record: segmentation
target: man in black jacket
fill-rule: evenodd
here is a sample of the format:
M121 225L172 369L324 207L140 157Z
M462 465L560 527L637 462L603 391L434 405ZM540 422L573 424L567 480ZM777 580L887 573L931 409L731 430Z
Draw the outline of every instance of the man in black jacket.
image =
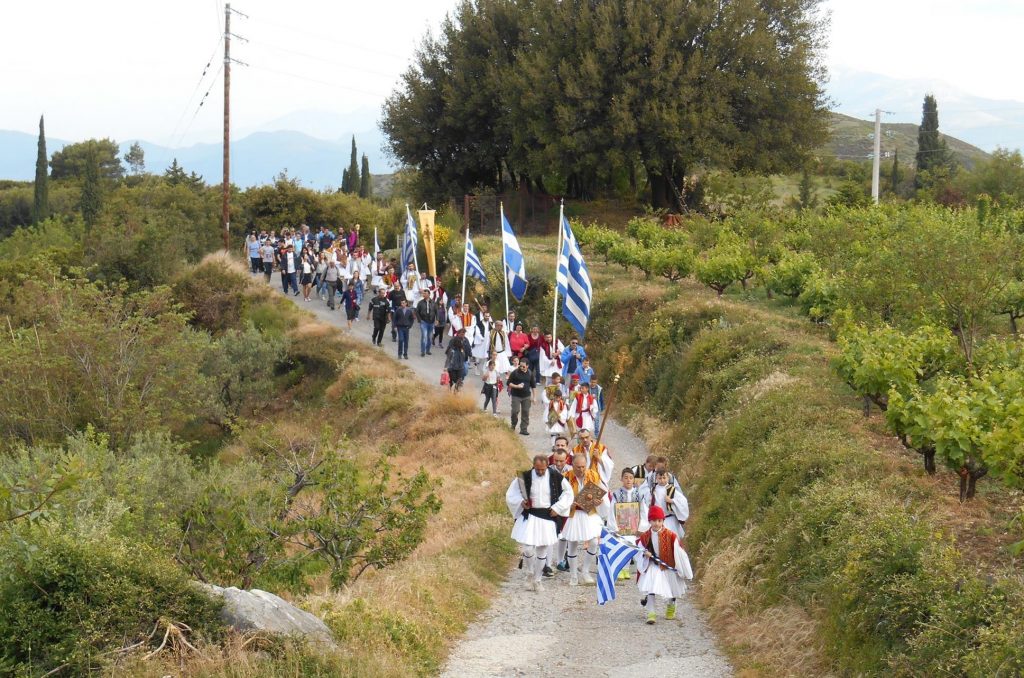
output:
M514 430L519 422L520 409L522 413L521 427L519 431L520 435L528 435L529 415L531 405L532 389L532 378L527 361L522 360L516 369L509 376L507 381L511 404L511 425Z
M397 334L398 348L398 358L408 360L408 354L409 332L415 321L415 315L412 309L408 308L408 301L403 298L400 303L399 308L395 311L393 321L393 327Z
M431 354L431 346L434 326L436 322L438 313L438 306L430 297L430 290L424 289L421 293L422 298L418 303L416 307L416 317L419 322L421 333L421 357Z
M396 281L393 287L388 293L388 298L391 304L392 320L400 307L401 301L406 300L405 292L400 281ZM392 328L391 333L393 342L397 341L397 329L392 321Z
M378 295L371 300L368 305L370 314L373 321L373 328L372 341L378 348L381 344L391 311L391 303L387 296L385 287L381 287L378 291Z

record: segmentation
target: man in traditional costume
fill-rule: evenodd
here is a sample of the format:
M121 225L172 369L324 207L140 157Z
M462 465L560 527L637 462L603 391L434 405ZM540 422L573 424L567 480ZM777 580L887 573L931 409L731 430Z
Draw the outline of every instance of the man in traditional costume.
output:
M476 323L474 314L471 311L470 306L467 302L460 307L453 308L449 318L451 336L455 336L459 330L465 329L467 339L474 335Z
M402 277L402 287L406 297L407 301L411 304L415 302L419 296L420 289L419 284L420 277L416 270L414 262L410 261Z
M558 543L559 519L568 515L574 496L570 485L562 475L549 468L546 455L536 455L533 460L533 468L524 472L512 481L506 493L506 503L515 521L511 535L521 548L523 568L526 572L528 590L543 591L541 580L548 558L549 548Z
M573 470L567 479L572 491L574 500L560 537L567 541L567 554L570 576L570 586L578 586L580 579L579 571L582 559L582 581L586 584L593 584L594 580L590 573L591 566L596 560L598 552L598 541L603 525L597 509L583 510L575 500L587 484L600 485L600 477L595 469L588 468L587 459L583 454L573 456ZM585 552L582 558L577 558L581 549ZM601 504L607 504L607 495Z
M507 335L504 329L504 322L499 320L494 323L494 329L490 335L490 347L494 355L496 371L504 380L512 370L509 360L509 352Z
M560 473L563 477L567 477L572 471L572 466L567 462L569 455L568 440L564 435L556 436L552 450L552 454L549 457L550 468ZM567 572L569 568L566 556L567 550L567 543L565 539L560 538L556 547L554 556L550 561L555 563L559 571Z
M659 506L651 506L646 517L650 527L638 537L638 545L644 550L633 558L638 570L638 586L643 597L642 603L647 613L646 624L654 624L656 619L655 605L656 597L660 596L669 599L665 615L666 620L674 620L676 611L676 599L686 592L686 580L692 580L693 574L688 557L677 536L664 526L665 514Z
M561 359L561 353L564 347L560 341L553 337L552 333L546 333L540 345L541 349L539 365L541 378L550 379L556 372L560 375L562 370Z
M579 443L572 449L573 456L582 454L587 461L587 468L595 470L598 474L600 479L599 483L605 490L610 490L610 481L614 468L614 463L605 445L596 442L590 430L586 429L581 429L578 434Z
M644 463L630 467L636 481L642 481L647 482L646 480L649 476L653 478L656 466L657 455L652 453L647 455Z
M678 486L670 482L670 473L665 469L658 469L655 474L656 482L652 488L644 487L640 497L641 509L641 516L645 516L651 507L658 507L664 512L664 526L673 532L681 539L685 536L684 522L688 519L688 503L686 497ZM647 521L641 521L640 530L648 529Z

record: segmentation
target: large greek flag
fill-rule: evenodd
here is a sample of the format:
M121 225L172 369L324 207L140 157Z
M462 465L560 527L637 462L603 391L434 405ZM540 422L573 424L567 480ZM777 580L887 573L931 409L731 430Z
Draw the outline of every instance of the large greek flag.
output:
M507 283L513 297L521 303L526 293L527 283L525 268L525 260L515 235L510 224L502 212L501 216L502 224L502 235Z
M620 572L633 558L641 549L625 542L602 528L600 551L598 558L597 587L597 603L602 605L616 598L615 582Z
M582 337L585 331L589 318L592 299L592 287L591 280L578 243L573 234L569 222L562 216L563 242L556 275L556 286L559 293L564 296L563 314L570 323Z
M407 204L407 220L401 254L401 273L403 276L409 263L415 264L418 271L418 264L416 261L416 252L418 241L417 228Z
M482 267L481 261L467 233L466 248L466 275L476 278L485 284L487 281L487 277Z

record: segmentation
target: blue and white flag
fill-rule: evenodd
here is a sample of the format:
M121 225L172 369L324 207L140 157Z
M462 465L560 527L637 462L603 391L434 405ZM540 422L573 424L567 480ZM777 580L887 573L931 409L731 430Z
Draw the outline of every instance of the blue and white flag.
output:
M589 319L593 293L591 280L578 243L573 234L568 220L562 217L563 241L556 276L556 286L564 298L563 314L582 338Z
M476 278L486 284L487 280L487 276L482 267L481 262L472 242L467 234L465 259L466 263L466 268L465 275Z
M602 605L616 598L615 583L620 571L642 550L621 540L606 530L602 529L600 551L598 558L597 587L597 603Z
M407 204L407 220L401 254L401 267L403 276L407 268L409 263L414 263L418 272L418 264L416 261L416 252L418 241L417 228L410 211Z
M527 287L527 281L525 269L525 260L515 235L509 222L502 212L501 216L502 224L502 236L507 283L513 296L517 301L521 302L525 296Z

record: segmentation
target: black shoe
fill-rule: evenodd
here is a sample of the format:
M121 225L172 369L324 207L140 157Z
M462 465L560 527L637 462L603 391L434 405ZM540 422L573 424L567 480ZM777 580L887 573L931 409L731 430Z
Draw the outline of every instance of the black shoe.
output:
M554 571L550 567L545 565L542 571L543 577L550 578L555 576Z
M432 353L428 350L426 353L426 355L432 355Z
M520 433L519 434L524 436L528 436L530 434L526 431L522 430L518 432Z
M409 359L409 357L406 353L404 356L403 354L403 358L407 360Z
M421 352L420 357L425 357L426 354L423 352Z

